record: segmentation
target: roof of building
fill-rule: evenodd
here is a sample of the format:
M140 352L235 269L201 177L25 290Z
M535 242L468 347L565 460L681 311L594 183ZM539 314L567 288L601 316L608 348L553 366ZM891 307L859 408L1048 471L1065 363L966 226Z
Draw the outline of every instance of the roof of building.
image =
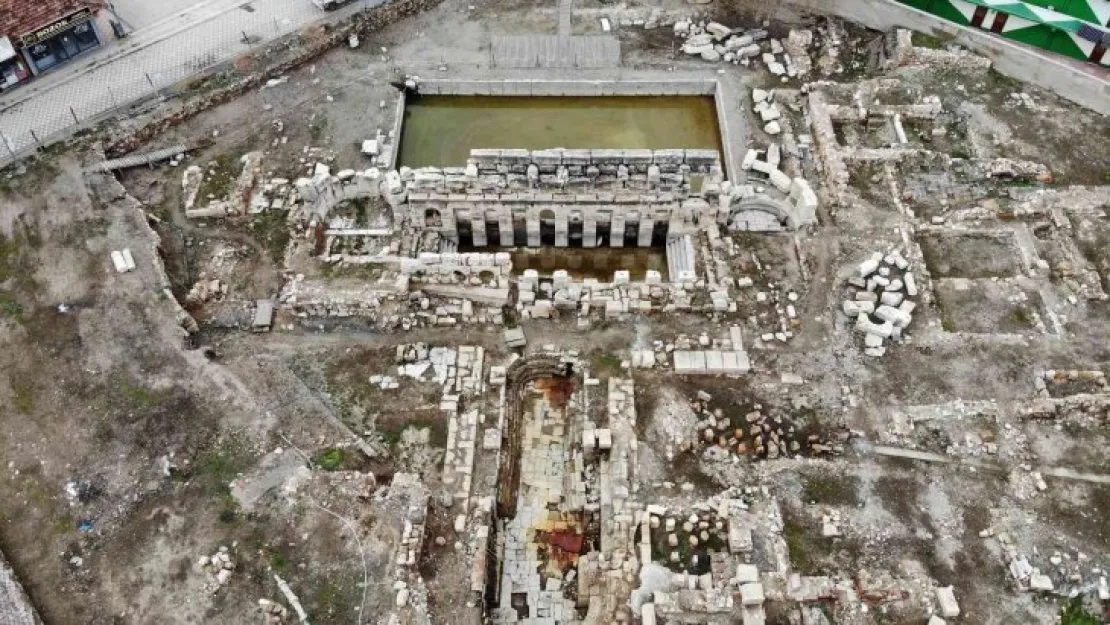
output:
M38 28L45 26L82 8L87 7L95 11L105 6L104 0L0 0L0 36L9 36L13 40Z

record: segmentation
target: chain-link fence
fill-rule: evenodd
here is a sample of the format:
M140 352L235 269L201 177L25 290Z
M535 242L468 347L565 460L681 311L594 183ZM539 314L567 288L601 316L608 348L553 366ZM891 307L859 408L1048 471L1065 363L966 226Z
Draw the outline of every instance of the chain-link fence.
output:
M0 166L4 166L45 146L69 136L84 124L93 122L124 108L133 103L274 39L289 34L308 24L325 19L332 20L385 3L388 0L359 0L341 11L325 14L310 0L251 0L131 52L120 50L110 59L62 81L16 104L0 109ZM114 45L127 46L124 41Z

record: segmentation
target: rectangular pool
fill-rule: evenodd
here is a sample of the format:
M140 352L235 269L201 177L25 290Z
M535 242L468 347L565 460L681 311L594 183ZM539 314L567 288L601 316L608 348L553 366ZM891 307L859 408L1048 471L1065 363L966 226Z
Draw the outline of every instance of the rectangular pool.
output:
M586 149L713 149L722 152L722 143L715 101L711 96L529 96L427 95L409 94L405 107L398 164L414 168L429 166L464 166L472 148L533 150L555 148Z

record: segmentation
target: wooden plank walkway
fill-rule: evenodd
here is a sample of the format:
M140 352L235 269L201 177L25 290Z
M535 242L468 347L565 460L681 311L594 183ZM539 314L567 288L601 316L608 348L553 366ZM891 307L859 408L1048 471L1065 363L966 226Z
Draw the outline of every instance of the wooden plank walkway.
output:
M175 146L143 154L131 155L118 159L105 161L94 165L87 169L91 172L103 172L129 168L174 158L177 154L182 154L189 150L186 145L181 144Z

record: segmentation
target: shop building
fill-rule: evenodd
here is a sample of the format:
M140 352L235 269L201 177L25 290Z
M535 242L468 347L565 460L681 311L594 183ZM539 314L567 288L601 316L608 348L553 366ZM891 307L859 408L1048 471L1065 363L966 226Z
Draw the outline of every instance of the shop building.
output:
M102 45L105 41L107 18L102 15L105 3L99 0L0 0L0 91L9 90L43 73L60 66Z

